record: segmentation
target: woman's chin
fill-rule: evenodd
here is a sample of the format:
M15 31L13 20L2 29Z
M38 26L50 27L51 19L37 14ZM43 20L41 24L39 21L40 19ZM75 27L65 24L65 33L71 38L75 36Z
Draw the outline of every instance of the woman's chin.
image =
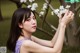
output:
M35 30L32 30L32 33L36 32L36 28Z

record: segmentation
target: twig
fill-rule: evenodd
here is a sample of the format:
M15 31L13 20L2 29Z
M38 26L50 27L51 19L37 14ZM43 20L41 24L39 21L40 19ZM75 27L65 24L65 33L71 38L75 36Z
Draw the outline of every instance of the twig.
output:
M54 11L55 10L54 7L53 8L51 4L49 4L50 3L46 0L45 1L47 4L48 2L49 7Z
M49 9L49 8L48 4L50 4L51 2L51 0L49 0L49 3L48 2L47 4L48 8L47 6L46 12L43 18L42 27L43 28L44 23L46 19Z
M57 30L57 28L53 26L53 25L49 23L45 20L45 23L54 30ZM35 11L36 14L39 15L39 13ZM40 17L41 19L43 18L41 17Z
M54 35L45 30L41 28L37 28L37 30L38 30L46 34L47 34L47 36L52 37ZM51 36L49 36L49 35L50 35Z
M79 9L80 11L80 3L75 9L76 13Z

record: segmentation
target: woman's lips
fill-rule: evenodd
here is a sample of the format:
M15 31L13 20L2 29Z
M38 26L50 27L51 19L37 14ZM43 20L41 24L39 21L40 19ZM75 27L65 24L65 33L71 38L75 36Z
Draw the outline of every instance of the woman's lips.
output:
M35 29L36 29L36 26L31 27Z

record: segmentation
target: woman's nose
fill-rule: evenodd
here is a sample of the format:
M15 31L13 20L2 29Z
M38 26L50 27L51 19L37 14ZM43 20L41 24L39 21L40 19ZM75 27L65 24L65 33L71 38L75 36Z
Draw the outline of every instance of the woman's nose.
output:
M36 24L36 20L32 19L32 23L33 25Z

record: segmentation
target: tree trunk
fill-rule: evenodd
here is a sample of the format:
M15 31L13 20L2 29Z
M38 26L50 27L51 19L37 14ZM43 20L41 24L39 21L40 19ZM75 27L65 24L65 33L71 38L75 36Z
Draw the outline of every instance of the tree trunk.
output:
M20 4L20 0L9 0L16 4L17 8L21 8L22 4L21 2Z
M75 17L74 15L75 18L74 19L67 28L67 30L68 42L69 46L79 46L79 41L78 37L75 36L75 34L77 30L77 25L75 21L76 19L76 13L75 13L76 3L75 3L70 6L72 6L71 9L75 14Z
M66 6L66 2L63 0L59 0L60 4L64 6L65 7Z
M79 46L80 45L78 37L75 36L75 34L77 30L77 25L75 21L76 19L76 15L75 11L76 5L76 3L73 4L67 3L63 0L59 0L61 5L66 6L67 4L71 5L71 6L70 10L74 12L75 14L74 18L75 17L73 21L67 26L66 32L67 38L67 42L69 46L74 46L72 47Z
M75 21L71 22L73 23L69 23L71 24L68 26L66 31L67 31L68 43L69 46L79 46L79 41L78 37L77 37L74 35L76 32L77 31Z
M0 9L0 21L2 21L3 20L1 12L1 7Z

